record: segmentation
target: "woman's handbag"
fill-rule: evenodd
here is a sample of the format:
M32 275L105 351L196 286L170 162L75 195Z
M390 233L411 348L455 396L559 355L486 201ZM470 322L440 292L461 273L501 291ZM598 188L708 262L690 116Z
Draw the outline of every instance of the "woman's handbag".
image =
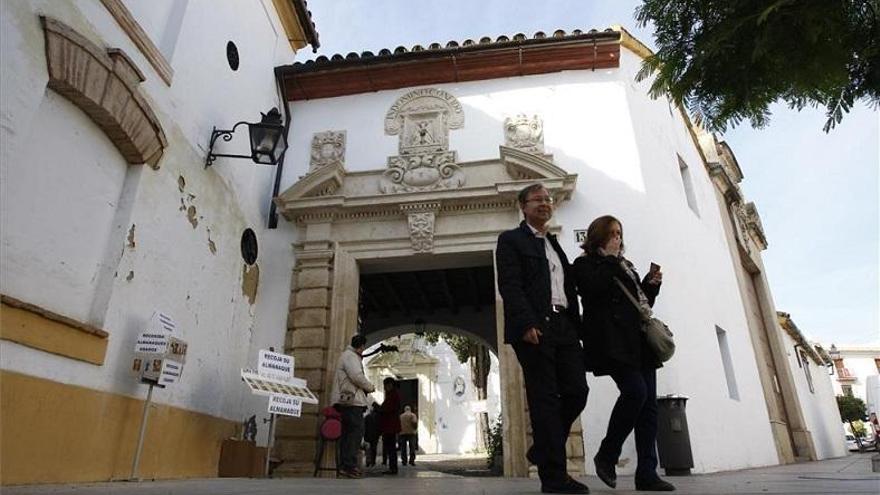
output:
M672 332L664 322L646 313L635 298L621 281L615 277L614 279L629 300L635 307L642 316L643 322L642 329L645 334L648 345L661 362L666 362L672 357L675 351L675 344Z

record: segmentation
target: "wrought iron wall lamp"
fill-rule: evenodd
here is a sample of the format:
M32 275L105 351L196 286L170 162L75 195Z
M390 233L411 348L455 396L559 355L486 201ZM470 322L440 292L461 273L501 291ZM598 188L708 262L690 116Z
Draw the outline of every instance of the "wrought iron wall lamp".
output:
M248 158L259 164L276 165L280 159L287 147L281 115L277 108L273 108L266 114L261 113L261 120L258 124L241 121L228 130L213 128L209 144L208 154L206 159L205 168L210 167L217 157ZM228 142L232 140L235 131L241 124L247 124L249 131L251 154L247 155L213 153L213 148L218 138Z

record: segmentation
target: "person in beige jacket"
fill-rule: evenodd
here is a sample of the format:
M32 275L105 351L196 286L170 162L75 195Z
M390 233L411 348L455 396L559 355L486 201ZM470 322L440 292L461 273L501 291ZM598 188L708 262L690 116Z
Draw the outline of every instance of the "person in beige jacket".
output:
M409 461L409 465L413 465L418 447L417 442L418 417L413 413L410 405L406 405L403 412L400 416L401 427L400 442L401 464L406 465Z
M351 338L351 343L340 356L336 367L330 399L331 404L339 411L342 421L342 434L340 438L340 458L339 463L341 476L351 478L358 478L362 476L357 460L357 451L362 441L364 430L364 412L368 406L367 394L374 392L375 386L365 377L362 361L362 355L366 345L366 338L362 335L356 335Z

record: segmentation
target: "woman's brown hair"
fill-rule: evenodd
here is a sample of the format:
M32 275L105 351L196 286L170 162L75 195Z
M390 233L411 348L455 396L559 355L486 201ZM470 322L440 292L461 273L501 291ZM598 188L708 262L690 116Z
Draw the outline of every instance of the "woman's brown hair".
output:
M623 234L623 230L622 223L617 219L609 214L595 219L588 228L586 241L581 246L587 254L592 254L597 253L599 248L604 247L610 239L613 224L616 223L620 226L621 234L621 240L620 253L624 253Z

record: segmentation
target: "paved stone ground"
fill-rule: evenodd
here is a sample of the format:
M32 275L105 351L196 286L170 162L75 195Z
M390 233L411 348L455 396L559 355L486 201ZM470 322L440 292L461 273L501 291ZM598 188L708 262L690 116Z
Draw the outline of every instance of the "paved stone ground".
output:
M384 478L377 469L361 480L300 478L296 479L211 479L145 482L118 482L91 484L6 487L2 489L3 495L276 495L420 495L428 494L447 495L515 495L541 493L537 480L509 478L463 477L430 470L417 460L416 467L401 467L401 476ZM842 494L880 494L880 473L871 472L871 458L875 453L863 453L825 461L683 477L667 478L678 487L678 494L718 495L811 494L833 495ZM592 493L626 495L646 492L634 492L632 477L620 477L617 490L608 489L596 477L583 477L583 481L592 488Z

